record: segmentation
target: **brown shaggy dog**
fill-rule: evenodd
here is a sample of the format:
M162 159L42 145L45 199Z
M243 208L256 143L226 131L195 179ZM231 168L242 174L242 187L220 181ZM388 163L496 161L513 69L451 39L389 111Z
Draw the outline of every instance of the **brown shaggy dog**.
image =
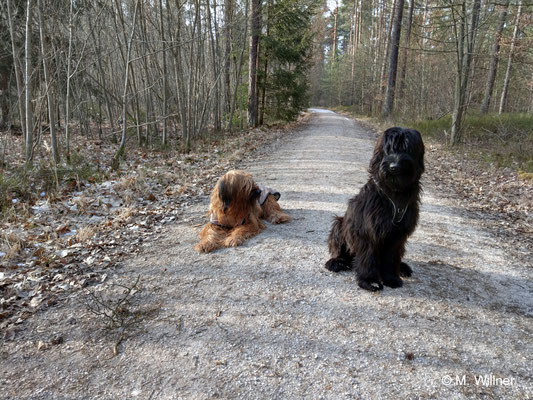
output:
M209 211L210 222L206 224L199 234L201 241L194 246L196 250L202 252L210 252L221 247L234 247L243 243L246 239L254 236L266 228L260 218L276 224L290 221L291 217L282 211L277 201L279 193L263 188L256 184L250 174L242 171L233 170L228 172L219 179L211 195Z

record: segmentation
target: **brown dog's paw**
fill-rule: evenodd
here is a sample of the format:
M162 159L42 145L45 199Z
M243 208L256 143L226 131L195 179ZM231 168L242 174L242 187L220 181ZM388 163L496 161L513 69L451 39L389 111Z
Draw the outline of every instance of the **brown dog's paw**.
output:
M288 215L283 213L282 214L274 215L271 217L270 222L273 224L279 224L289 222L293 219Z
M238 246L244 242L245 238L238 236L231 236L227 238L226 238L224 242L224 246L229 247L234 247Z
M199 252L203 252L208 253L215 250L219 247L215 244L208 242L198 242L193 248Z

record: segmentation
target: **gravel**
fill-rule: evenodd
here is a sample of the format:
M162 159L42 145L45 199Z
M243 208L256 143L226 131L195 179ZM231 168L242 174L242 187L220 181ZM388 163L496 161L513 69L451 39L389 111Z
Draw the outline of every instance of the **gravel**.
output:
M533 397L532 323L533 309L533 268L513 256L513 247L480 226L480 214L468 213L433 189L427 178L419 227L409 242L405 259L415 271L402 288L373 293L358 289L353 273L332 274L322 267L328 256L326 241L333 215L344 213L347 201L367 179L367 168L376 136L348 118L322 110L310 110L314 113L305 126L257 153L257 160L240 165L259 181L282 192L281 206L293 217L292 223L268 226L264 232L238 247L201 255L193 250L209 199L190 206L183 218L168 226L158 239L146 244L143 254L127 261L94 290L104 294L117 283L128 286L140 275L141 285L133 303L139 315L134 324L123 330L106 328L105 319L90 314L85 296L78 295L29 319L15 337L4 341L0 349L0 398L5 399L337 399L528 399ZM426 166L431 174L431 159Z

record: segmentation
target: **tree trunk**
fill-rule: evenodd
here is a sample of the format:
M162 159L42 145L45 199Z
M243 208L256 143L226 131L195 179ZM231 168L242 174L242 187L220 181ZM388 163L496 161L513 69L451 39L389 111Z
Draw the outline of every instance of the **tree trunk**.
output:
M112 170L118 170L120 163L120 159L123 155L125 150L126 137L127 131L127 115L126 115L129 73L130 60L132 43L135 31L136 23L136 17L139 4L140 0L136 0L135 6L132 25L131 32L127 46L127 51L125 63L124 81L122 101L122 132L121 141L118 149L113 158L112 165Z
M405 83L407 66L407 57L409 52L410 40L414 10L415 2L414 0L408 0L410 1L408 17L405 33L404 49L401 53L400 66L400 82L398 94L400 98L403 98L404 91L405 87Z
M48 106L49 125L51 140L52 155L55 164L58 164L60 160L57 142L55 116L55 103L54 90L52 87L48 70L47 58L48 54L47 50L46 41L47 36L45 33L45 27L43 23L41 12L41 0L37 0L37 9L39 24L39 32L40 36L43 70Z
M259 125L264 125L264 116L266 101L266 89L267 85L268 65L268 54L265 50L264 59L263 74L262 87L262 91L261 106L259 120ZM270 4L268 0L267 1L266 32L266 36L268 39L270 32Z
M460 17L461 21L459 31L456 35L457 41L457 73L455 97L450 140L450 145L455 145L460 141L462 134L462 125L466 109L466 95L469 75L477 29L481 0L474 0L471 13L470 24L466 23L466 7L465 2L462 3ZM464 41L466 38L466 46Z
M395 92L397 68L399 47L401 31L401 26L403 11L404 0L396 0L393 22L389 63L389 70L388 79L385 102L383 111L384 117L389 117L393 110Z
M30 166L32 162L33 152L33 127L31 103L31 98L32 94L31 89L31 76L32 72L31 63L31 41L32 31L31 27L32 13L32 0L27 0L26 21L25 55L25 70L24 74L25 88L25 123L26 127L25 138L25 158L26 166Z
M213 25L211 9L210 5L209 0L206 3L206 10L211 54L212 62L213 77L214 87L214 105L213 116L214 128L216 132L221 130L220 110L219 97L218 70L217 63L217 58L216 45L215 38L213 32ZM216 0L214 0L215 8L215 19L216 17Z
M236 106L238 86L239 86L242 66L243 64L244 54L246 46L246 41L248 29L248 23L246 23L243 38L243 42L240 55L239 62L237 67L237 71L235 83L234 90L231 103L230 112L227 128L227 130L231 132L232 126L233 117ZM245 3L246 3L245 10L245 15L248 15L250 1L255 1L253 0L246 0Z
M492 47L491 56L485 91L484 97L481 108L481 112L485 114L488 112L490 104L494 86L499 59L500 43L507 15L509 0L502 6L499 14L497 31L494 36L494 41Z
M254 127L258 124L257 85L258 48L259 42L259 37L261 33L261 0L251 0L250 25L250 39L249 62L249 75L248 98L248 124L250 127Z
M391 40L392 30L394 23L397 0L393 0L392 5L390 19L387 34L385 38L384 49L380 71L380 78L379 91L380 95L379 99L380 109L384 104L384 98L386 93L387 87L385 83L388 71L387 68L389 66L391 47ZM384 6L383 14L386 12L386 7Z
M520 1L518 7L513 34L513 35L509 52L508 60L504 82L498 112L501 116L505 108L510 80L512 63L513 55L518 33L522 9L522 1Z
M167 63L166 48L167 46L165 38L165 30L163 20L163 7L162 0L159 0L160 21L161 37L162 45L163 71L163 89L162 120L163 124L162 137L162 145L165 146L167 145L167 131L168 95L168 86L167 67Z
M181 45L176 47L172 47L172 54L171 61L173 62L174 70L174 77L176 89L176 94L181 125L182 137L187 137L189 129L188 126L185 92L184 82L185 82L182 63L182 49ZM182 10L178 7L177 23L174 23L172 16L169 0L166 0L166 5L168 21L168 26L176 26L176 38L173 34L174 30L170 29L170 41L173 42L181 37L182 31Z
M11 41L13 62L16 81L17 95L17 100L19 112L19 119L22 131L25 137L25 116L24 103L22 97L22 92L23 84L21 74L20 62L19 58L17 54L15 34L11 4L11 0L6 0L7 5L8 21Z
M68 27L69 33L68 45L67 68L66 88L65 101L65 151L67 162L70 162L70 130L69 126L70 118L70 92L72 53L72 34L73 26L72 28L73 10L73 4L74 0L70 0L69 17L69 23Z
M338 36L337 32L338 12L338 4L336 1L336 7L333 14L334 18L333 34L332 43L332 61L336 63L337 55L337 48Z

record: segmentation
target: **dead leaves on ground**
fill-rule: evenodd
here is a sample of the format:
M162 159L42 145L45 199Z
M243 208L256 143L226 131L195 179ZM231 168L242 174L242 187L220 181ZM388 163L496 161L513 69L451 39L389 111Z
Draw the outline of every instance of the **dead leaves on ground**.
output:
M474 160L467 154L454 153L437 144L429 145L427 169L428 175L443 196L453 197L464 209L477 212L482 223L495 234L504 236L509 241L533 252L533 181L508 168L497 168L480 161Z
M255 157L253 150L280 137L290 130L255 130L217 142L213 142L197 153L181 154L174 152L149 152L144 149L130 151L120 173L103 182L90 181L77 183L75 191L64 190L54 194L41 196L36 202L29 204L20 199L13 199L14 210L9 219L0 222L0 330L4 330L4 338L11 338L16 327L40 308L51 306L64 297L86 286L103 282L109 270L124 257L140 252L144 243L154 240L161 235L164 225L179 220L187 206L209 194L218 177L244 159ZM95 160L95 153L105 156L112 154L113 145L108 148L98 140L99 153L94 151L95 142L87 140L86 157L103 166L108 160Z

